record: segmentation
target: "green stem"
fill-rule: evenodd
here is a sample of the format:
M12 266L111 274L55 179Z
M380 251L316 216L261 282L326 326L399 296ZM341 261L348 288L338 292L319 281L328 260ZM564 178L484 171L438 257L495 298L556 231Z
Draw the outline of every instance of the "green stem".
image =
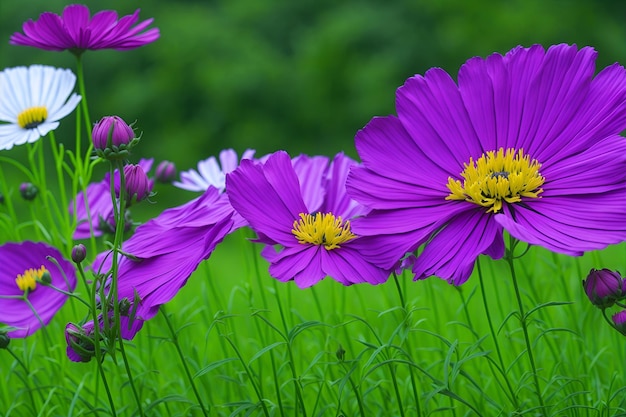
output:
M185 373L195 395L204 416L208 417L208 415L204 405L202 399L196 386L193 378L185 360L185 358L178 341L178 336L170 320L168 315L165 310L165 306L161 306L160 311L164 317L171 334L171 341L175 346L180 359L184 369Z
M523 332L528 356L532 371L536 394L540 404L541 412L545 412L545 405L540 387L536 364L534 358L531 341L530 340L527 323L527 318L524 309L513 261L514 257L514 251L517 241L512 237L510 237L509 250L505 256L505 258L509 266L513 283L519 311L519 317Z
M476 264L479 278L481 292L485 313L498 358L499 366L510 394L510 398L512 401L515 409L519 409L518 398L505 370L506 369L495 329L487 301L487 297L485 289L486 288L482 272L480 259L478 259Z

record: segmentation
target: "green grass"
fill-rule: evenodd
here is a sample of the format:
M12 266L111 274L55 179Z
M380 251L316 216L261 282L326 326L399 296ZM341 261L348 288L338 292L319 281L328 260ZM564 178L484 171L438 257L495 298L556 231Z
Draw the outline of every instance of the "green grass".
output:
M279 283L267 275L267 263L257 255L259 247L245 241L244 232L237 232L223 243L160 315L150 321L126 348L142 410L146 416L202 416L201 401L208 416L536 416L610 416L626 414L624 337L604 323L601 312L590 304L580 286L590 267L624 269L626 244L580 258L565 257L534 247L515 263L544 409L540 408L507 262L480 257L484 299L478 267L468 282L458 288L436 278L415 282L406 274L379 286L359 285L344 287L328 278L311 289L301 290L292 283ZM95 363L75 364L66 360L63 330L67 321L78 321L85 314L79 303L69 303L45 330L23 340L11 340L10 351L0 351L0 416L111 416L111 408ZM140 415L120 355L116 355L117 363L109 356L102 363L118 416ZM177 343L192 378L191 384L177 348ZM175 330L176 344L167 324L166 314ZM491 336L489 316L496 339Z

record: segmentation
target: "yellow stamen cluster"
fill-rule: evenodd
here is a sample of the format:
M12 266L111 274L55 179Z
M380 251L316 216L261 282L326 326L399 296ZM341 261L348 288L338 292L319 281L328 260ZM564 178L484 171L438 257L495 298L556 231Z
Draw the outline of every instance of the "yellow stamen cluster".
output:
M34 106L36 107L31 107L21 112L17 117L18 125L25 129L31 129L36 127L42 123L46 120L48 116L48 112L46 106Z
M516 151L510 148L505 150L501 148L497 151L486 152L475 161L471 158L468 164L464 164L464 169L462 173L463 183L450 177L447 186L451 193L447 196L445 200L465 200L489 208L487 212L497 213L501 211L504 202L515 203L522 201L522 197L537 198L543 190L541 187L546 180L539 172L541 165L536 159L531 161L529 156L523 154L523 150Z
M48 272L46 268L42 265L39 269L32 268L27 270L22 274L18 274L15 281L19 289L24 292L31 292L35 290L37 282L41 281L42 277Z
M292 232L297 239L299 243L304 244L322 245L328 250L334 249L340 247L339 245L357 237L350 231L350 221L343 222L341 217L336 217L330 213L323 214L321 213L310 214L300 213L300 220L294 220Z

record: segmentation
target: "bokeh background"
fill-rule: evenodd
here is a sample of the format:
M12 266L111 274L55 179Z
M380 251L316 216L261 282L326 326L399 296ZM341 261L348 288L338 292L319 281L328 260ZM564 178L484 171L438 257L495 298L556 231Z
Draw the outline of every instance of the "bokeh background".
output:
M154 17L154 25L161 29L161 38L153 44L128 52L107 51L87 52L84 57L89 103L93 120L114 113L135 124L145 138L134 156L173 160L181 171L196 166L197 161L231 147L239 151L254 147L259 155L285 148L292 156L300 153L333 155L341 150L355 158L353 135L374 116L394 113L394 91L407 78L437 65L455 76L460 65L470 57L506 52L517 45L568 43L593 46L597 49L599 69L616 61L626 62L626 2L615 0L517 0L497 1L475 0L398 0L394 1L280 0L165 1L161 0L123 1L85 1L92 11L115 9L123 16L141 7L140 20ZM68 1L54 0L0 1L0 63L4 67L38 63L75 68L74 57L68 52L58 53L8 45L9 38L29 18L36 19L44 11L60 13ZM57 136L71 147L73 122L66 121Z

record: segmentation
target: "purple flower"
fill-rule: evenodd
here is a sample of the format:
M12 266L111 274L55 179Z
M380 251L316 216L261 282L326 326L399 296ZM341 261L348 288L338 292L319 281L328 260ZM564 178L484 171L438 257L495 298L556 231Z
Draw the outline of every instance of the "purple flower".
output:
M75 271L72 263L64 259L58 250L45 244L27 241L20 243L6 243L0 247L0 298L0 322L17 329L7 333L11 338L22 338L30 335L43 326L47 325L65 302L68 296L55 289L55 288L68 292L73 291L76 285ZM50 261L48 257L53 258L56 262Z
M69 50L78 55L86 50L112 49L121 50L127 50L134 49L155 41L159 38L159 29L151 28L142 33L154 20L148 19L132 27L138 21L139 9L133 14L125 16L118 20L117 12L110 10L101 11L90 17L89 7L78 4L65 6L62 16L49 12L42 13L37 21L30 19L23 24L23 33L16 32L11 36L10 43L14 45L29 46L51 51L58 51Z
M204 191L212 186L223 192L225 187L225 175L237 168L239 164L239 160L236 152L232 149L227 149L220 152L219 158L220 164L213 156L198 163L198 170L189 170L180 173L180 181L173 182L173 185L179 188L191 191ZM255 151L248 149L243 154L241 158L243 160L253 158Z
M327 178L318 177L320 186L316 192L326 196L316 207L307 207L299 179L288 155L284 152L277 152L269 157L263 165L244 159L239 168L226 176L226 191L235 210L249 222L250 226L259 236L259 241L268 245L263 249L262 254L270 263L269 271L272 276L281 281L293 280L301 288L309 287L328 276L345 285L363 282L374 284L385 282L388 272L373 265L361 255L363 248L368 245L368 240L361 239L351 231L349 217L361 209L352 205L343 191L348 168L354 162L339 154L325 172ZM314 164L308 166L313 172L320 167ZM275 245L282 246L277 251Z
M155 171L155 176L156 180L162 183L171 183L175 179L177 174L175 164L172 162L165 160L159 163Z
M118 147L129 144L136 136L133 129L123 119L118 116L106 116L99 120L94 126L92 130L92 140L95 149L104 151L105 149L113 147Z
M617 330L624 335L626 335L626 310L619 311L621 312L616 313L612 316L612 320L615 328Z
M626 284L621 276L618 272L611 271L607 269L595 270L597 269L591 269L587 277L583 282L584 290L592 304L602 309L607 308L626 296Z
M137 295L140 301L139 305L131 307L137 319L147 321L156 314L160 305L169 302L184 285L201 262L209 258L214 249L228 233L241 226L234 223L232 217L234 212L225 195L219 193L217 189L211 187L201 196L181 206L163 211L159 216L138 227L132 237L123 243L123 252L130 254L133 258L120 258L118 277L118 298L133 301ZM94 269L105 271L110 270L111 262L109 254L101 254L94 263Z
M373 209L369 216L353 221L353 230L360 235L377 235L381 237L381 251L370 254L381 267L390 268L406 254L425 244L413 267L416 280L436 275L458 285L468 280L478 255L485 254L497 259L504 255L503 231L522 241L574 256L626 240L626 153L620 132L626 129L626 71L616 63L594 76L596 52L591 48L562 45L550 47L546 52L539 44L529 48L516 48L505 55L494 54L485 59L477 57L469 60L459 69L458 84L440 68L431 69L423 76L414 76L397 90L396 105L398 116L376 117L356 135L356 148L364 164L352 170L346 187L354 199Z
M75 199L70 205L69 210L72 215L76 209L77 226L73 236L74 239L88 239L91 235L100 236L104 233L113 233L115 230L115 224L113 204L110 187L110 174L107 173L102 181L89 184L86 190L86 199L82 192L77 195ZM153 159L141 159L138 164L145 172L149 172L153 163ZM114 176L114 188L119 193L120 181L119 172L116 170Z
M124 171L126 195L126 201L129 206L133 203L142 201L150 195L153 187L153 181L150 180L144 170L140 165L129 164L124 166Z

